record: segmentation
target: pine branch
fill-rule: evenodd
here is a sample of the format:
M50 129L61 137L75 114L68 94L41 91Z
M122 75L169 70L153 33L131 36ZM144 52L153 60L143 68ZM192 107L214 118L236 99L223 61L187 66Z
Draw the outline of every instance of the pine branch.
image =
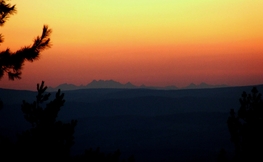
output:
M16 5L7 4L5 1L1 0L0 3L0 26L3 26L6 21L9 17L11 15L17 12L15 6Z
M22 73L21 71L26 60L32 62L38 59L41 52L46 49L51 47L50 38L52 31L53 30L49 29L47 25L43 26L42 34L41 36L37 36L35 40L34 41L33 45L26 46L22 48L14 53L12 53L8 48L4 51L0 52L0 79L3 77L4 73L7 73L10 80L19 79L21 79L21 75Z

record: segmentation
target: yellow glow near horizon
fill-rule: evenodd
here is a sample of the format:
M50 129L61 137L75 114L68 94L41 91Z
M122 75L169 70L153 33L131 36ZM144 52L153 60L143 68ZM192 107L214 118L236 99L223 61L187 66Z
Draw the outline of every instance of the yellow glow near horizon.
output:
M16 25L13 29L15 31L19 30L17 26L19 25L20 30L26 30L23 32L36 31L44 23L49 24L58 36L59 42L72 43L89 43L94 44L127 42L127 44L134 42L139 43L146 42L154 44L160 44L162 39L164 44L179 43L195 43L199 41L206 43L212 41L214 42L237 41L249 39L257 39L263 35L261 31L263 25L261 8L263 5L263 1L234 0L230 1L225 0L216 2L212 0L202 0L196 1L192 0L176 1L167 0L161 1L146 0L136 1L126 0L128 1L114 0L91 1L79 0L74 2L58 0L54 1L48 0L44 1L36 0L35 1L29 0L17 1L13 0L12 2L17 5L18 13L9 20Z

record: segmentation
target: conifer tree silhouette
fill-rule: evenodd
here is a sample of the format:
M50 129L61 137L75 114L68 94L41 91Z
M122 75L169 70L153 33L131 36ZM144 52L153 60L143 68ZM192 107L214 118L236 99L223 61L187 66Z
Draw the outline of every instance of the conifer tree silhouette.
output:
M258 91L256 87L253 87L250 94L243 92L242 96L239 101L241 105L236 116L234 109L231 109L230 113L230 117L229 117L227 122L230 134L231 134L231 140L234 144L236 152L236 160L241 161L263 161L262 153L263 151L263 102L261 96L262 96Z
M42 34L41 36L37 36L34 40L33 44L22 47L22 48L15 52L11 52L11 51L8 47L6 50L0 51L0 79L5 75L3 74L7 73L10 80L19 79L21 79L22 69L25 61L29 61L32 62L38 59L40 55L40 52L50 47L51 47L50 39L50 35L52 31L53 30L49 29L47 25L43 26ZM0 26L3 26L6 21L12 14L16 13L16 9L15 5L8 4L5 0L1 0L0 3ZM0 34L0 43L2 43L4 39L2 34Z
M56 95L55 99L46 104L45 108L42 107L49 98L51 93L45 94L47 88L42 80L41 85L37 84L37 89L38 93L36 97L36 102L30 103L23 101L22 108L23 113L26 120L32 125L31 129L24 132L18 136L18 140L17 144L18 148L18 154L22 159L29 160L33 160L37 157L41 157L41 160L47 160L51 159L60 160L67 160L70 156L70 149L74 142L74 136L73 138L74 131L77 121L73 120L69 123L65 123L56 120L59 111L64 104L65 100L63 99L64 95L62 92L62 95L59 89Z
M19 134L18 137L17 143L11 143L7 138L0 136L0 160L9 160L7 161L17 160L14 158L19 158L19 160L36 161L48 161L52 160L63 161L70 161L70 149L74 142L74 130L78 120L73 120L68 123L64 123L56 119L59 111L64 104L64 94L58 90L55 99L47 103L43 109L45 103L49 100L50 93L46 94L45 92L47 88L42 81L41 85L37 84L37 92L36 101L32 103L25 102L24 100L21 108L25 118L32 126L32 128ZM8 48L6 50L0 51L0 81L6 73L8 76L9 80L21 79L22 70L25 61L33 62L39 58L42 51L51 47L50 38L52 31L47 25L43 25L42 35L36 37L32 45L28 45L23 47L17 51L13 52ZM98 161L119 161L120 151L118 150L112 154L106 156L97 149L96 151L90 150L86 150L84 154L79 157L74 159L76 161L85 161L89 160ZM8 0L0 0L0 26L3 26L10 16L16 13L16 6L5 2ZM4 39L3 35L0 32L0 46ZM0 110L3 106L3 103L0 98ZM133 155L128 161L134 161Z
M40 51L41 52L51 46L50 41L50 35L52 31L48 27L47 25L44 25L42 33L42 35L35 38L33 45L24 46L19 50L15 52L11 52L11 51L8 47L6 50L0 51L0 81L3 77L5 73L8 75L9 80L21 79L22 69L25 61L29 61L32 62L38 59L40 55ZM15 14L17 12L16 7L15 5L11 5L11 4L6 2L9 0L0 0L0 26L3 26L11 15ZM3 36L0 32L0 46L2 42L3 44L4 38ZM3 102L0 98L0 111L4 106ZM0 145L1 143L1 138L0 140Z

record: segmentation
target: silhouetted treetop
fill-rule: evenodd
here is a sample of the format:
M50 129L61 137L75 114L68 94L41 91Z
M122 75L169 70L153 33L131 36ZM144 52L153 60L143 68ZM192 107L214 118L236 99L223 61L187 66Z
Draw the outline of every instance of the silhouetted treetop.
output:
M33 44L31 45L25 46L15 52L11 52L11 51L8 47L6 50L0 51L0 79L5 75L3 74L7 73L10 80L19 79L21 79L22 69L25 61L28 61L33 62L33 61L38 59L41 52L46 49L51 47L50 38L50 37L52 30L47 27L49 26L45 25L43 27L42 34L41 36L37 36L34 40ZM16 11L15 5L7 4L4 0L0 0L0 26L3 26L4 24L11 14L14 14ZM0 43L4 42L3 41L3 37L1 33L0 35Z
M42 81L41 85L37 84L38 95L37 93L36 99L33 103L29 103L24 100L21 108L25 118L32 126L32 128L18 135L18 144L17 142L18 150L18 154L21 159L25 159L30 160L35 159L31 156L33 155L39 158L47 160L53 159L62 161L67 160L70 156L70 149L74 142L74 129L77 123L77 120L71 120L71 122L67 123L57 120L57 116L61 108L64 104L64 94L60 92L60 89L56 94L55 99L51 100L45 105L44 105L49 99L50 93L44 93L47 88L44 84Z
M263 104L262 95L258 91L255 86L251 91L251 95L244 92L239 100L240 104L240 107L236 116L234 109L231 109L230 116L227 121L230 134L231 134L231 139L235 146L237 159L238 160L252 161L256 159L259 161L263 161L262 153L263 149L262 150L263 144Z

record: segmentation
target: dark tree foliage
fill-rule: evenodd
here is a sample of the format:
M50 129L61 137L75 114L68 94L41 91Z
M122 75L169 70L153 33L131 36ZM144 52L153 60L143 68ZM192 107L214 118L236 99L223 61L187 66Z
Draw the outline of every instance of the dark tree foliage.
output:
M119 161L120 151L118 150L112 154L105 155L98 150L86 150L84 154L70 159L70 149L74 142L74 131L77 121L73 120L68 123L64 123L56 119L61 107L64 105L64 94L58 91L54 100L46 103L49 99L50 95L45 93L47 88L42 81L42 84L37 86L38 93L36 97L36 101L32 103L29 103L23 100L22 109L25 118L32 126L32 128L17 135L18 139L16 143L11 142L7 137L2 136L0 131L0 161L10 161L19 159L21 161L49 161L53 160L62 161L67 161L71 160L76 161ZM8 48L6 50L0 51L0 79L7 73L9 80L21 79L22 69L25 61L33 62L39 58L41 52L51 46L50 39L51 29L49 29L47 25L43 25L42 36L36 36L32 45L28 45L23 47L17 51L13 52ZM0 26L3 26L9 17L16 12L16 6L5 2L9 0L0 0ZM0 46L4 39L3 35L0 32ZM132 156L127 160L131 162L134 161L134 157ZM0 98L0 109L3 108L3 103Z
M51 46L50 41L50 35L52 31L48 28L47 24L43 26L42 35L38 36L34 39L34 43L32 45L28 45L23 47L17 51L12 53L8 47L6 50L0 51L0 79L5 75L3 74L7 73L10 80L19 79L21 79L22 69L25 61L29 61L32 62L38 59L41 52ZM17 12L16 11L15 5L7 4L4 0L0 0L0 26L3 26L6 21L9 17L11 15ZM0 43L4 42L3 41L3 36L4 35L0 34Z
M64 95L60 93L60 89L56 94L55 99L47 103L45 108L43 108L45 102L47 102L51 93L45 94L46 87L43 81L41 85L37 84L37 89L38 93L36 97L36 102L30 103L23 101L22 108L23 113L26 120L32 125L31 129L24 132L18 136L17 148L18 153L22 159L29 160L38 160L34 157L41 157L41 160L48 160L52 159L61 160L67 160L70 156L70 149L74 142L74 129L78 121L73 120L69 123L65 123L56 120L58 113L60 109L64 104L65 100L63 99Z
M7 3L3 0L0 0L0 26L2 26L6 21L9 17L11 15L15 13L16 13L15 5L12 5Z
M234 144L236 151L236 160L241 161L252 161L254 160L259 161L263 161L263 155L262 157L263 149L263 102L261 96L262 96L258 91L256 87L251 90L251 94L247 94L246 92L243 92L242 96L239 101L240 101L240 108L236 114L232 108L230 112L230 116L227 121L230 134L231 134L231 140Z
M51 29L49 29L47 25L44 25L42 33L42 35L35 38L33 45L30 45L22 47L22 48L15 52L11 52L9 48L5 49L7 50L0 51L0 79L4 76L5 72L7 74L10 80L19 79L21 78L21 71L23 67L25 61L29 61L33 62L35 60L39 58L39 54L45 49L50 47L50 39ZM0 133L0 157L1 157L0 161L9 161L10 159L11 158L16 156L17 154L16 150L18 150L14 143L10 141L8 137L3 136L1 132ZM6 2L9 0L0 0L0 26L3 26L6 22L10 16L16 13L16 6ZM3 36L0 32L0 46L2 42L3 44L4 38ZM0 109L2 109L4 104L3 103L1 99L0 100ZM60 124L65 127L65 124ZM57 125L59 124L58 122Z

